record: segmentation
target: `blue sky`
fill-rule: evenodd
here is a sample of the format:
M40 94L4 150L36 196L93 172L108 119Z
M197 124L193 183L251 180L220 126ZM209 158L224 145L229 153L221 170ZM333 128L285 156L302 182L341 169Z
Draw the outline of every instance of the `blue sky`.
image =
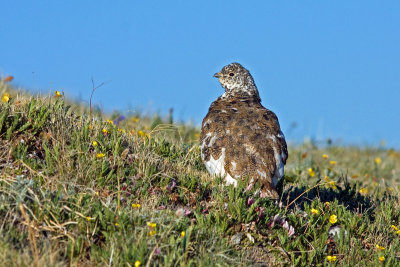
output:
M379 145L380 140L385 140L388 146L400 147L400 1L168 1L98 1L10 1L2 6L0 21L0 75L15 75L13 84L33 90L49 91L49 83L54 90L63 90L67 96L88 101L91 89L91 77L98 84L106 82L95 94L94 101L108 111L148 110L165 114L170 107L174 107L176 119L192 120L198 125L206 114L209 106L224 91L212 75L227 64L237 60L250 70L259 89L263 104L278 115L283 130L289 139L300 141L306 136L319 139L332 138L348 143Z

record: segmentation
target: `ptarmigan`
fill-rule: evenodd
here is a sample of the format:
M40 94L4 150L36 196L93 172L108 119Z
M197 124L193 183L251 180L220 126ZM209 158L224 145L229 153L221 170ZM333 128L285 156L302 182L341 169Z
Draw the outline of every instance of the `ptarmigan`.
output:
M288 157L287 146L284 135L281 131L277 116L271 111L262 106L258 91L253 79L248 70L238 63L232 63L222 68L222 70L214 75L218 79L225 91L219 98L212 103L207 114L202 123L202 128L200 137L201 147L201 157L209 173L213 175L219 175L225 178L227 184L237 185L237 180L250 177L248 185L252 186L257 180L261 186L261 196L277 199L276 183L284 176L284 166Z

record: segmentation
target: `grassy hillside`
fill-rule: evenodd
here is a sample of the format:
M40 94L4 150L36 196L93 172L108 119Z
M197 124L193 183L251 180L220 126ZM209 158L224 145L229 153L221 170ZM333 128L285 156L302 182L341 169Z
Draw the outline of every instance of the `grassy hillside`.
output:
M237 266L261 265L316 266L326 265L349 266L400 266L400 208L399 199L400 153L391 149L328 146L322 149L312 144L290 147L285 179L280 186L281 203L277 205L268 200L254 197L254 190L246 190L244 181L238 188L223 187L221 179L213 179L206 171L201 162L198 140L199 129L186 125L169 124L173 118L124 117L117 113L107 117L98 112L90 118L87 107L66 104L63 96L34 97L18 93L3 82L0 86L0 95L4 96L0 104L0 262L5 266Z

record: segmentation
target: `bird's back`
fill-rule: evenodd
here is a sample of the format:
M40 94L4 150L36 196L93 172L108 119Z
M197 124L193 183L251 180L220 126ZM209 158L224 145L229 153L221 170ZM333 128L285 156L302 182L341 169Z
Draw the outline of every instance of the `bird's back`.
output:
M256 181L260 182L262 191L270 198L276 198L278 197L275 187L277 182L283 175L283 170L288 154L285 140L280 128L278 120L275 114L271 111L263 107L258 99L252 98L225 98L221 97L214 101L211 106L208 113L203 121L200 139L202 154L202 159L210 173L218 175L225 176L228 183L236 184L237 179L249 176L251 185Z

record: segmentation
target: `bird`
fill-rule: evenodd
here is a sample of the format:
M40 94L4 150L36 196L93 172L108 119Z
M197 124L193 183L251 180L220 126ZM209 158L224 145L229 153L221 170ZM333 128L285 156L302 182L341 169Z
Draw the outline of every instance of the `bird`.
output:
M226 185L232 185L236 187L239 179L244 180L248 178L247 188L252 188L256 183L261 187L257 189L261 197L278 200L279 196L276 188L277 184L284 175L284 169L288 156L287 144L277 117L273 112L262 105L258 90L253 78L249 71L240 64L235 62L225 66L214 75L226 91L212 103L202 123L200 138L201 158L207 170L211 175L223 177Z

